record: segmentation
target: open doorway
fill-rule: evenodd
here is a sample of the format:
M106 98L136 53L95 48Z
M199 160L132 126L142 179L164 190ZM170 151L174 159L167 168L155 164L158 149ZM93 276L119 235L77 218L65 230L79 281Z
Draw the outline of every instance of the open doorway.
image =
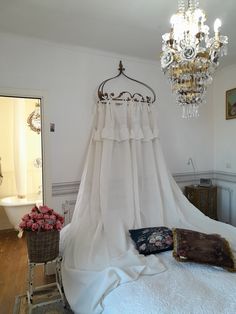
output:
M0 173L1 177L0 186L0 230L13 228L17 229L18 225L22 216L30 210L34 204L38 204L43 203L44 196L43 193L43 172L42 135L41 103L41 99L37 98L7 97L1 95L0 100Z

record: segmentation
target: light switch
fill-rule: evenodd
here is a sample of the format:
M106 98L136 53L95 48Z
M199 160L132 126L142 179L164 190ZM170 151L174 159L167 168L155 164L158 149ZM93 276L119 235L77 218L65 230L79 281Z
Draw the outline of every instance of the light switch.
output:
M50 123L50 132L55 132L55 123Z

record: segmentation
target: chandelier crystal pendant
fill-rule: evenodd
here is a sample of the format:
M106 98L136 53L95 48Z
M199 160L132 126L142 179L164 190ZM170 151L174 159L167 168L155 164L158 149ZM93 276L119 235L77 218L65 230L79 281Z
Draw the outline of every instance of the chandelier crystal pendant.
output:
M206 94L207 86L211 84L212 80L212 75L219 64L219 57L227 54L228 37L220 34L221 21L217 18L214 24L214 37L209 37L209 27L205 24L206 18L204 11L199 8L199 1L195 0L188 0L186 5L184 0L178 0L178 12L170 18L171 28L170 33L167 33L162 36L162 43L161 66L164 73L167 74L172 86L172 90L176 95L176 100L178 105L182 106L183 112L183 118L190 118L199 116L198 110L200 105L206 102Z

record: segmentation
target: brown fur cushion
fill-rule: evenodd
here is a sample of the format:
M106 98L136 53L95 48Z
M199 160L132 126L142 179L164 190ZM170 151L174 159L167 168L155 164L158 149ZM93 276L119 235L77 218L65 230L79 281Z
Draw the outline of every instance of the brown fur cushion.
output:
M228 241L217 234L207 234L195 231L184 229L175 228L173 231L174 248L173 255L177 260L183 262L190 261L199 263L203 263L222 267L230 271L236 271L236 264L231 250Z

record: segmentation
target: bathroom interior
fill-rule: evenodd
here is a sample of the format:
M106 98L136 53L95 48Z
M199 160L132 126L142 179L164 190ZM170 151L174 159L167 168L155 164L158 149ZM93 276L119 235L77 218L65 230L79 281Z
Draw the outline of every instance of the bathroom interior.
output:
M13 229L17 230L21 217L31 209L35 204L40 205L43 201L43 172L41 128L41 99L29 98L5 97L0 97L0 230Z

